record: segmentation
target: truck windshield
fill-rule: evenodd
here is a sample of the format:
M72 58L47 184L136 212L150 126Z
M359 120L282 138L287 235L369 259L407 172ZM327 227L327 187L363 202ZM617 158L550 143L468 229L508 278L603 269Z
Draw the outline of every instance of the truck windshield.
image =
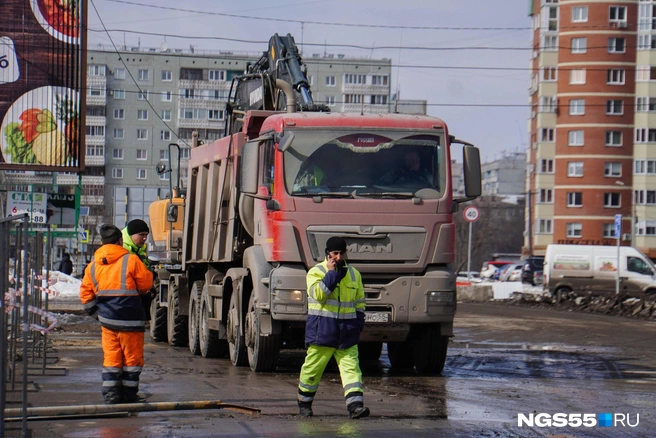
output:
M443 136L432 131L428 134L415 132L391 131L378 132L362 131L341 131L332 130L294 130L295 139L284 155L284 166L285 184L287 192L295 196L304 196L341 193L350 194L354 197L379 197L400 198L416 196L437 198L442 195L445 183Z

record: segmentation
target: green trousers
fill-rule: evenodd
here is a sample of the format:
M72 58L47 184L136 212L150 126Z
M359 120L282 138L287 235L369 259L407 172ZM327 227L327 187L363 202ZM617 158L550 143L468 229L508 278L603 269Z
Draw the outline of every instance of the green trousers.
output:
M325 368L332 357L334 356L339 368L347 408L363 405L363 392L362 373L359 366L358 351L357 344L344 350L322 346L310 345L308 348L306 358L301 370L300 377L298 399L299 404L311 405L317 390Z

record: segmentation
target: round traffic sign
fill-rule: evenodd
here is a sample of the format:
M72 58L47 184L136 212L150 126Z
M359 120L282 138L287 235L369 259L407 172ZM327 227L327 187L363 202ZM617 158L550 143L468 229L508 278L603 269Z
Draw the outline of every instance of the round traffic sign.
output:
M471 205L465 208L463 212L464 219L469 222L476 222L480 217L480 211L478 207Z

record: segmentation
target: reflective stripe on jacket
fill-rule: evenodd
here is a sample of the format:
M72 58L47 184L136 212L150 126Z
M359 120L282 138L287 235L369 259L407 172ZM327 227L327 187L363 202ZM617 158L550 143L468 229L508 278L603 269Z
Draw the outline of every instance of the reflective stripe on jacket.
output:
M136 256L132 255L124 247L114 244L105 244L98 249L94 255L94 259L85 270L85 274L80 287L80 298L85 310L91 314L98 310L98 319L103 327L123 331L144 331L145 312L140 294L149 292L153 284L153 275Z
M128 250L132 254L137 255L146 267L150 267L150 263L148 259L147 249L145 244L138 248L134 243L130 235L128 234L127 227L126 227L120 231L122 232L123 247Z
M347 265L347 272L344 278L340 280L332 291L327 286L324 280L328 272L326 260L309 270L306 278L308 298L308 312L305 341L306 345L315 345L326 346L341 349L346 349L358 343L364 324L365 299L361 275L355 268Z

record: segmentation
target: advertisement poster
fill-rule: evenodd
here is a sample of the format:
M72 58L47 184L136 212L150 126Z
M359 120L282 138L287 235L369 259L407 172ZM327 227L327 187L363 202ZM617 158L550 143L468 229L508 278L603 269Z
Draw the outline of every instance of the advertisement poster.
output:
M17 0L0 2L0 15L2 22L0 29L0 170L79 171L84 168L84 151L81 146L85 123L84 117L85 107L84 102L86 83L85 61L86 45L86 0Z
M26 213L29 215L31 223L44 224L47 220L47 194L43 193L7 192L6 210L9 216L14 216Z
M554 263L554 270L581 271L590 271L591 265L589 257L585 255L569 255L559 254L555 256Z

